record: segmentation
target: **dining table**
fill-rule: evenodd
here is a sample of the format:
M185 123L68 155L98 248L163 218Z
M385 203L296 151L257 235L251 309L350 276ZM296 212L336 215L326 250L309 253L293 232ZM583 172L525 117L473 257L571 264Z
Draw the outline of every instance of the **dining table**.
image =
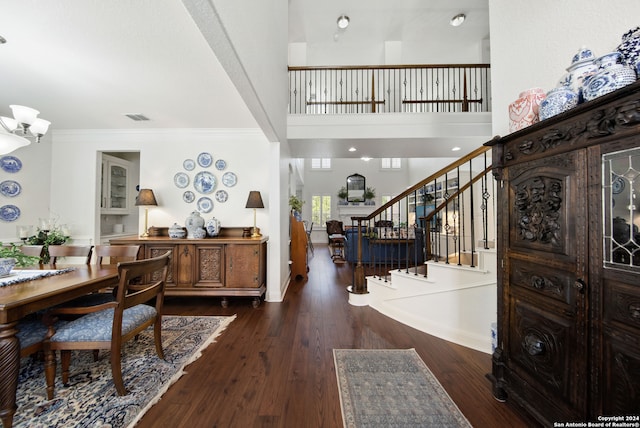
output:
M12 271L12 275L18 278L22 275L22 279L0 278L0 418L4 428L11 428L16 410L16 396L20 363L20 347L19 340L16 336L18 322L26 316L69 301L81 296L98 290L116 285L118 280L117 264L84 264L82 265L59 265L55 266L43 265ZM26 270L33 271L28 277Z

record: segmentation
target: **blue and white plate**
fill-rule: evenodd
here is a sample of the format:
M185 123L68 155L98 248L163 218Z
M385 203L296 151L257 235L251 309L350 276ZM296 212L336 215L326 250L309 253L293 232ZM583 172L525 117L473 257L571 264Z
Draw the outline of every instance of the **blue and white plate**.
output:
M11 156L4 156L0 158L0 168L6 172L13 173L20 171L22 167L22 163L17 157Z
M174 177L174 181L175 185L179 188L184 188L188 186L189 182L189 177L186 173L181 172L177 173L176 173Z
M202 213L209 213L212 209L213 208L213 204L212 200L208 197L202 197L198 199L197 204L198 210Z
M0 208L0 219L4 221L11 222L16 220L20 217L21 211L17 206L13 205L5 205Z
M10 197L15 197L21 193L21 186L18 182L11 180L5 180L0 183L0 192L3 196Z
M195 161L192 159L185 159L183 163L183 168L188 171L192 171L195 167Z
M224 190L218 190L215 194L215 198L217 202L221 202L222 203L227 201L228 197L228 193Z
M226 167L226 161L222 159L218 159L215 163L215 166L217 170L224 170Z
M223 184L228 187L232 187L237 183L237 179L236 175L232 172L228 172L223 174L222 179Z
M204 194L208 194L212 193L215 189L217 181L214 175L209 172L205 171L200 171L194 178L194 186L196 190L200 193Z
M190 191L185 191L183 194L183 198L184 202L188 203L192 203L195 199L195 195L194 192Z
M202 167L204 168L208 168L212 164L213 160L213 158L211 154L206 152L203 152L198 155L197 160L198 164Z

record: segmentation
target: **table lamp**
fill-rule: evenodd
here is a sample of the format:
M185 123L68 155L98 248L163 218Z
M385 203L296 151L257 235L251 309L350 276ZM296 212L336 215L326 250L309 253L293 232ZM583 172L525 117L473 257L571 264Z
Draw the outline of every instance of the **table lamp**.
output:
M152 189L141 189L136 199L135 206L145 206L144 232L139 237L148 237L148 206L156 206L158 205L154 194Z
M254 224L251 237L254 238L262 236L259 231L256 225L256 208L265 208L259 191L250 191L248 199L246 204L246 208L254 208Z

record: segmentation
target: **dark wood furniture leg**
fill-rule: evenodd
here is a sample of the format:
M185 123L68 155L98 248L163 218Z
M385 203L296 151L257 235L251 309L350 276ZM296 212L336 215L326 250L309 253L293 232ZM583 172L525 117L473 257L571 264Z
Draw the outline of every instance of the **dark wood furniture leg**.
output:
M2 382L0 382L0 417L4 428L11 428L16 408L16 395L19 370L19 363L20 359L19 352L19 342L16 336L16 322L5 324L0 324L0 366L1 370L0 375Z

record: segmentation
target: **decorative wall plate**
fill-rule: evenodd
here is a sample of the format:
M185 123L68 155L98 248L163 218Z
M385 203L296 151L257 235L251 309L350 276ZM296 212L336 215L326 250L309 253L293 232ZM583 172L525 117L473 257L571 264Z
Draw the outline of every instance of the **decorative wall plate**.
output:
M4 156L0 158L0 168L6 172L13 173L20 171L22 167L22 163L17 157L13 156Z
M214 175L209 172L205 171L200 171L194 178L194 186L196 190L200 193L205 194L209 194L213 192L216 186L217 181Z
M224 170L226 167L226 161L222 159L219 159L215 162L215 166L217 170Z
M221 202L226 202L228 198L228 193L224 190L219 190L215 193L215 197L216 201Z
M21 211L17 206L13 205L5 205L0 208L0 219L4 221L11 222L16 220L20 217Z
M625 187L625 183L623 178L622 177L618 177L613 180L612 185L612 190L613 194L619 194L623 191ZM1 188L1 182L0 184L0 190Z
M189 182L189 177L186 173L181 172L177 173L176 173L174 177L174 181L175 185L179 188L184 188L188 186Z
M188 171L192 171L195 167L196 164L194 160L192 159L185 159L183 163L183 168Z
M212 209L213 208L213 204L212 200L208 197L202 197L198 199L197 204L198 210L202 213L209 213Z
M212 164L213 160L213 158L211 154L206 152L203 152L198 155L197 160L198 164L202 167L204 168L208 168Z
M15 197L21 193L21 186L18 182L11 180L5 180L0 183L0 192L3 196L10 197Z
M232 172L227 172L223 174L222 179L223 184L228 187L232 187L236 184L237 180L237 179L236 175Z
M184 202L188 203L192 203L195 199L195 195L194 192L190 191L185 191L183 194L183 198Z

